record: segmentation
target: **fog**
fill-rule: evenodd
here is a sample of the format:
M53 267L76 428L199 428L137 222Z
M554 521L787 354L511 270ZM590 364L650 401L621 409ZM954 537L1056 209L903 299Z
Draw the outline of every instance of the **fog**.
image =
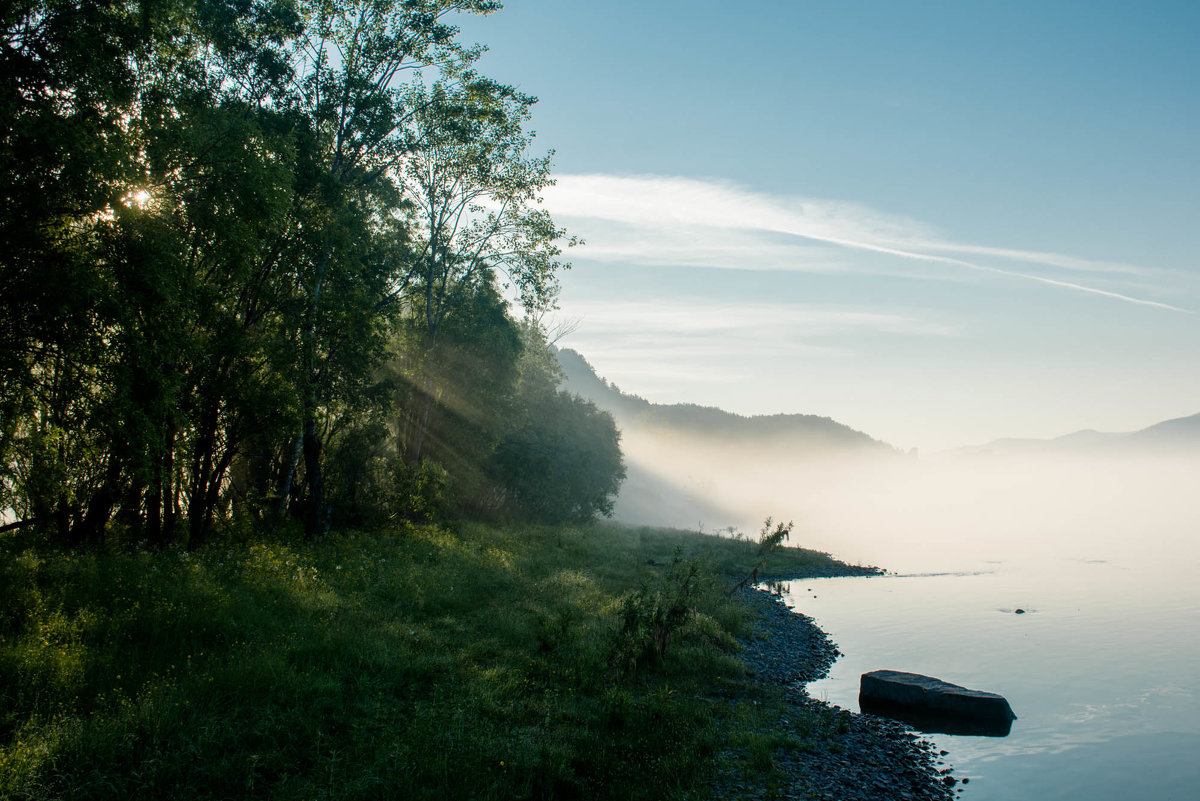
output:
M616 508L620 518L715 532L731 527L754 536L768 515L795 523L790 543L889 571L886 577L810 579L785 583L784 600L829 633L842 653L826 677L805 687L813 697L856 710L861 673L881 668L913 671L1006 695L1019 718L1005 739L930 735L979 801L1032 797L1079 798L1080 776L1094 777L1088 791L1104 801L1127 797L1123 783L1134 773L1152 796L1173 797L1194 785L1194 769L1141 773L1134 765L1189 765L1200 718L1200 694L1195 671L1200 649L1194 635L1200 587L1200 440L1195 436L1200 417L1168 421L1132 435L1081 433L1051 441L1005 441L952 453L915 456L883 447L808 447L725 436L721 429L683 432L678 425L656 426L626 415L622 443L630 473ZM1107 760L1113 752L1128 755L1124 762Z
M1178 453L1167 455L1131 451L1096 454L947 454L920 457L885 451L870 455L850 455L834 450L797 453L657 431L647 427L632 427L625 430L622 443L631 474L616 507L618 519L714 531L731 527L753 535L767 515L797 523L791 543L824 551L846 561L878 565L893 571L973 571L1003 563L1076 559L1118 561L1157 559L1173 572L1181 560L1196 568L1195 558L1172 556L1200 551L1192 541L1200 531L1200 505L1194 497L1200 478L1200 454Z

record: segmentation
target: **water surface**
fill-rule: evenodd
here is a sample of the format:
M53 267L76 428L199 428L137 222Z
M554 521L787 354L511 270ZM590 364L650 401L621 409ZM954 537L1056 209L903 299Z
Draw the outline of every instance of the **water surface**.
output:
M1200 781L1200 581L1200 463L1177 459L1168 461L937 463L906 471L880 473L859 492L831 493L810 500L798 531L803 542L848 559L883 565L895 573L884 577L807 580L790 584L788 602L817 620L844 652L827 679L809 685L811 695L857 711L858 680L862 672L883 668L917 672L1007 696L1019 719L1005 738L932 735L959 777L971 778L962 796L972 801L999 799L1194 799Z

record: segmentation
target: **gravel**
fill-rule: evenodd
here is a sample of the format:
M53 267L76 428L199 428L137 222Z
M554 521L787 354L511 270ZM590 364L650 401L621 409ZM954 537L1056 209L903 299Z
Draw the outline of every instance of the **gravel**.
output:
M901 723L870 715L854 713L807 696L804 685L826 675L839 653L830 638L808 617L789 609L778 596L759 589L742 590L745 600L759 610L761 617L753 637L744 642L742 657L754 679L781 692L785 711L775 727L809 744L807 750L777 749L773 757L776 771L753 776L724 776L712 787L715 799L818 799L832 801L946 801L962 790L934 745ZM818 737L811 729L813 718L824 721Z

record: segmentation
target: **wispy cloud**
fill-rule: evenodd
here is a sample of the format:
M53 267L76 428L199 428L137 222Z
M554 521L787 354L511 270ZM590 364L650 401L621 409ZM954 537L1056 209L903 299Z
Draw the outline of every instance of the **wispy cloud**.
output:
M756 193L722 182L658 176L584 175L563 175L545 194L546 205L556 216L567 220L590 241L581 255L600 260L653 264L677 264L733 268L833 272L864 268L850 255L867 253L890 259L892 273L903 263L952 268L959 276L965 271L1006 277L1178 312L1193 312L1165 302L1136 295L1113 280L1149 277L1153 272L1134 265L1085 259L1062 254L953 242L919 221L884 213L856 204Z
M872 333L929 336L952 336L958 331L952 326L894 313L812 306L790 303L726 303L711 298L693 297L676 297L669 300L624 302L617 306L597 301L571 303L563 308L566 314L589 322L588 329L607 336L625 331L636 331L638 336L666 336L690 338L700 335L728 337L743 334L757 343L770 338L783 340L808 339L853 334Z
M573 233L582 233L587 243L576 255L603 262L622 262L652 266L678 266L828 273L839 273L854 270L854 265L842 248L767 231L684 225L654 227L596 218L578 218L563 214L555 215L570 224Z
M640 391L652 394L686 384L693 385L749 381L765 370L799 362L839 360L852 356L868 337L949 337L961 334L954 326L909 315L886 312L777 302L726 303L712 298L676 296L668 299L612 303L596 300L564 303L560 314L580 325L563 343L581 350L590 358L610 369L609 378L635 381Z

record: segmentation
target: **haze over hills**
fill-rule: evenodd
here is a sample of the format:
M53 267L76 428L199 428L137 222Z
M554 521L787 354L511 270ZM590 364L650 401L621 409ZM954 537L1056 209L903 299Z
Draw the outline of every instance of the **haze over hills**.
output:
M1042 439L1004 438L979 446L970 446L949 451L946 455L965 456L1008 455L1066 455L1087 456L1147 454L1178 455L1193 453L1200 454L1200 414L1160 422L1138 431L1117 433L1082 430L1056 438Z
M566 377L563 388L590 400L600 408L611 412L621 428L634 427L652 428L665 433L753 445L757 447L786 448L795 459L817 455L828 456L831 450L845 453L858 452L895 453L895 448L827 417L802 414L786 414L743 416L716 408L690 404L658 404L623 392L599 376L582 355L571 349L559 349L558 358Z
M615 517L630 523L721 529L731 525L752 533L767 515L803 520L811 536L828 536L840 548L839 533L860 516L874 526L895 530L914 505L927 502L930 508L967 501L981 487L995 488L1052 474L1056 483L1094 471L1162 469L1175 476L1200 453L1200 415L1165 421L1135 432L1111 433L1084 430L1053 439L1005 439L937 454L944 458L915 459L878 440L831 419L814 415L786 414L748 417L694 404L658 404L624 392L600 377L579 352L563 348L557 354L565 375L563 388L588 399L615 416L628 473L615 505ZM893 507L910 510L901 515L880 512Z
M695 404L659 404L625 393L602 378L579 353L565 348L557 352L566 377L562 388L588 399L613 415L621 432L621 445L628 473L615 505L615 517L628 522L662 525L722 528L728 525L749 526L761 521L758 510L768 505L761 502L746 503L747 487L776 482L781 475L791 475L811 490L812 484L798 479L805 472L845 469L864 460L898 460L902 455L891 446L829 418L802 414L783 414L749 417Z

